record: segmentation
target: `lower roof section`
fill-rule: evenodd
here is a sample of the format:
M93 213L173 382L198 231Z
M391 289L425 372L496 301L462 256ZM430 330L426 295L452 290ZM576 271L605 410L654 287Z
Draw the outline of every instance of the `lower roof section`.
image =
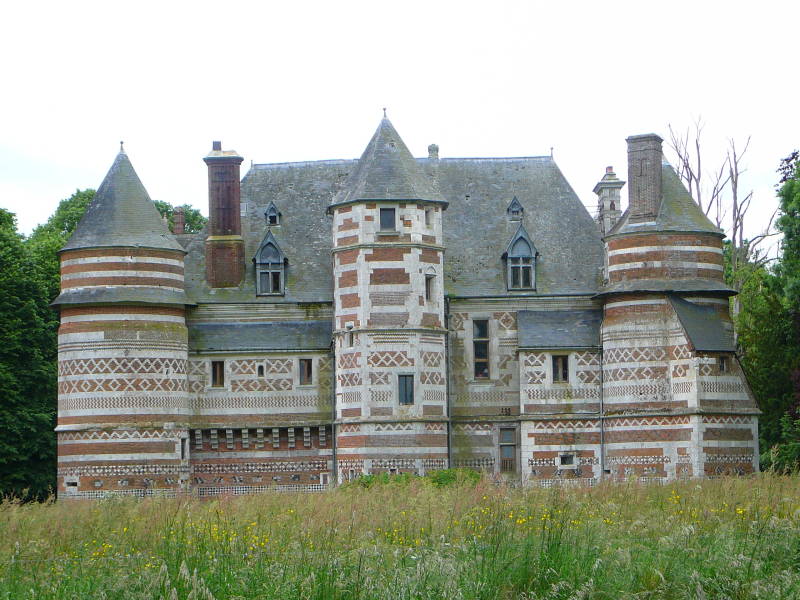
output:
M602 319L602 309L594 310L518 311L519 349L591 348L600 348L600 327Z
M188 323L190 352L260 352L329 350L332 337L332 320L319 320L313 321L234 322L216 323Z
M69 289L61 293L51 304L57 306L87 304L157 304L188 305L193 304L188 298L183 290L163 288L125 285L126 286L110 286L77 288Z

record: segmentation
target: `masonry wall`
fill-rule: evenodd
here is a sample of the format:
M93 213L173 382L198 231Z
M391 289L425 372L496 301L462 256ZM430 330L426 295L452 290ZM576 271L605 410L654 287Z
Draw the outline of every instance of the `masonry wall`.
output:
M57 437L58 459L57 484L59 492L72 497L98 497L110 490L125 493L147 494L157 490L172 494L188 480L188 466L183 446L190 414L186 385L187 355L187 332L183 307L153 304L107 303L62 306L58 339L58 412ZM65 252L61 255L62 289L90 293L94 290L118 289L121 299L129 290L178 291L183 290L183 256L181 252L126 248L101 248Z
M422 473L434 469L446 468L448 448L444 319L444 300L442 288L443 251L441 233L441 206L431 203L363 202L334 209L334 269L336 380L337 458L340 480L363 473L394 472ZM380 231L380 208L395 209L396 230ZM400 397L401 379L409 376L413 382L413 401L406 405Z

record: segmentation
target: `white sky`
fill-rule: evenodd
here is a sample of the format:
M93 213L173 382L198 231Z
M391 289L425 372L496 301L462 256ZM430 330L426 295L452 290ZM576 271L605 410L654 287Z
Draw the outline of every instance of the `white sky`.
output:
M721 161L728 136L742 143L751 134L745 187L754 189L757 218L750 231L758 231L776 205L773 187L779 160L800 145L796 55L800 2L658 2L487 2L383 1L271 2L84 2L7 2L0 20L0 206L16 212L23 233L47 219L59 202L78 188L97 187L113 161L120 139L151 196L176 204L190 203L207 213L205 155L215 139L256 163L359 157L378 124L383 106L414 155L425 156L428 143L439 143L442 157L545 155L554 147L555 159L584 203L594 209L592 189L608 164L626 179L626 136L654 131L667 139L669 122L683 130L699 117L706 123L703 152L709 165Z

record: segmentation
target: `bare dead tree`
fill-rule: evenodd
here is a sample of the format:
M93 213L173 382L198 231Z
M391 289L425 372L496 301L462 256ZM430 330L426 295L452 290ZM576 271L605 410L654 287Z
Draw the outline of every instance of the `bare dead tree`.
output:
M766 254L759 246L764 240L778 234L771 229L777 212L772 215L766 229L759 234L750 238L745 237L745 227L753 198L753 190L743 192L744 159L750 144L749 136L740 150L733 139L728 139L728 146L719 166L708 175L704 175L704 165L701 149L702 120L698 119L692 128L687 128L684 133L678 133L669 125L670 137L669 145L677 157L677 173L700 208L721 229L725 231L730 241L730 262L731 284L739 292L744 284L742 275L745 264L761 266L769 260ZM738 312L738 306L734 302L734 312Z

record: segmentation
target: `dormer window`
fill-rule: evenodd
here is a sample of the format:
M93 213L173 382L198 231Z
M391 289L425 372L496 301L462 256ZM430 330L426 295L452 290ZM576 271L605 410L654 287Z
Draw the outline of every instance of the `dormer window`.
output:
M519 201L516 196L512 200L507 209L507 212L511 221L521 221L524 211L524 209Z
M274 202L270 202L265 212L265 218L268 226L275 226L280 225L280 214L275 205Z
M286 259L279 247L273 233L269 232L262 242L254 260L256 271L256 281L257 295L280 295L284 294L285 271Z
M530 290L535 289L535 261L537 252L524 227L520 225L504 256L507 264L507 286L509 290Z

